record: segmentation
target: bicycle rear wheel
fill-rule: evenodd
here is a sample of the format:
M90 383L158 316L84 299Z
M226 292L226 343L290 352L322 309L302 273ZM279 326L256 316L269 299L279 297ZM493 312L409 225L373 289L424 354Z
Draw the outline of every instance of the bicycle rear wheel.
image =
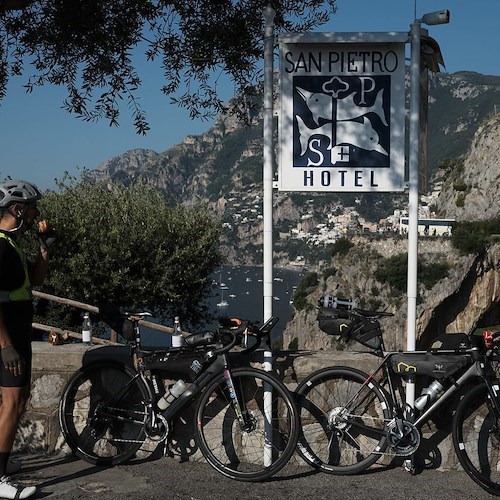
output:
M332 367L317 371L301 382L296 391L298 395L298 405L301 427L298 445L299 454L311 466L327 473L343 475L356 474L366 469L376 462L387 447L386 424L390 417L387 400L381 387L373 381L367 384L368 375L360 371L347 367Z
M123 462L132 456L145 441L146 403L148 399L148 391L140 379L135 377L135 372L125 365L103 362L79 369L69 381L63 393L59 409L59 416L61 429L68 445L78 457L92 464L105 465L115 465Z
M299 425L297 412L292 396L281 382L274 377L259 370L242 368L230 371L235 391L229 389L225 378L221 375L204 390L196 409L197 421L196 432L199 446L205 458L213 467L224 475L233 479L244 481L262 481L277 473L288 461L293 454L296 446ZM247 425L242 426L232 403L236 396Z
M489 398L487 387L483 384L474 388L463 397L457 408L452 425L452 434L455 450L462 466L469 476L485 490L494 495L500 495L500 420Z

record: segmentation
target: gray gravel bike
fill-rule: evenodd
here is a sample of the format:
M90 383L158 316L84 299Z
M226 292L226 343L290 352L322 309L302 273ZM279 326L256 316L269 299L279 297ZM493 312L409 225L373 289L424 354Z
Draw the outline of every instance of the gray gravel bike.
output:
M60 425L67 443L76 455L89 463L103 465L117 465L133 457L147 439L168 443L173 418L180 415L187 406L195 402L195 422L194 437L203 456L217 471L230 478L243 481L262 481L276 473L286 464L296 448L299 429L298 413L292 396L282 382L272 373L248 367L233 367L230 352L240 346L238 357L255 350L277 322L277 318L272 318L259 328L247 322L231 323L215 331L185 337L185 345L179 348L148 350L142 348L139 322L147 313L126 312L123 317L115 313L102 319L126 338L130 347L130 364L109 360L98 361L83 367L72 376L63 393L59 410ZM164 380L186 380L180 392L165 388Z
M327 333L355 340L373 349L372 353L381 358L379 365L369 374L357 369L343 366L334 366L316 371L302 381L296 390L302 429L298 444L298 452L311 466L328 473L341 475L356 474L367 469L384 455L408 457L405 462L409 472L416 473L413 455L420 447L422 425L447 405L454 410L451 433L456 454L465 471L482 488L492 494L500 496L500 389L494 368L500 358L496 343L500 333L487 332L481 337L453 334L440 335L429 351L385 352L382 334L378 319L389 314L385 312L324 309L319 314L320 327ZM427 385L416 400L414 409L408 408L405 401L404 382L413 382L425 379Z

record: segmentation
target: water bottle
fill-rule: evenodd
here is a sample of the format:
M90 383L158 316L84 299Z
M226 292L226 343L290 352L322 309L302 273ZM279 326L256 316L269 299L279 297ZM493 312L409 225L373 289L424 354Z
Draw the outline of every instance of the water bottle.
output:
M91 346L92 344L91 340L92 338L92 329L88 311L84 313L82 328L82 339L83 345L87 346Z
M438 380L434 380L428 387L423 389L421 394L419 398L415 401L414 405L417 409L421 411L430 403L436 400L441 394L444 390L443 386Z
M162 398L160 398L157 404L158 408L163 411L171 405L173 401L179 397L187 388L187 385L185 381L180 378L174 385L170 387Z
M172 347L181 347L183 342L181 326L180 325L179 317L177 315L174 320L174 332L172 335Z

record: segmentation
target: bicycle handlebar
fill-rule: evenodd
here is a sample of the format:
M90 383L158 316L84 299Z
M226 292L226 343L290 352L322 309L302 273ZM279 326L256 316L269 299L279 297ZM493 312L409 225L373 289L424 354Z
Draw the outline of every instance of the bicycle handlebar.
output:
M259 328L256 330L254 325L250 324L247 328L248 334L249 334L256 338L256 342L253 346L245 348L240 354L248 354L254 351L260 347L263 338L267 336L270 341L270 332L280 319L277 317L271 317Z
M231 341L222 347L213 351L212 354L217 355L225 353L232 349L236 345L237 341L249 335L256 339L256 343L240 352L240 354L248 354L254 351L260 347L263 338L270 335L270 331L277 323L279 319L278 317L272 317L257 329L255 324L245 321L233 319L226 322L224 327L219 328L218 333L222 336L226 335L231 337Z

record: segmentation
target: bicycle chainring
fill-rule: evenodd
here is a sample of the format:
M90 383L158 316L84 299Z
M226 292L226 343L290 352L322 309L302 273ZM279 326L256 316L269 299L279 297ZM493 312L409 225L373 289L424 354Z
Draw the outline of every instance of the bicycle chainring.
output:
M154 426L152 426L150 420L145 426L145 433L147 437L153 441L160 442L165 441L169 433L169 425L166 419L161 415L156 415L157 420Z
M420 444L420 433L416 427L412 423L405 421L402 422L403 430L401 435L397 427L397 421L393 421L388 424L387 436L389 447L395 451L398 456L408 456L414 453L418 448Z

